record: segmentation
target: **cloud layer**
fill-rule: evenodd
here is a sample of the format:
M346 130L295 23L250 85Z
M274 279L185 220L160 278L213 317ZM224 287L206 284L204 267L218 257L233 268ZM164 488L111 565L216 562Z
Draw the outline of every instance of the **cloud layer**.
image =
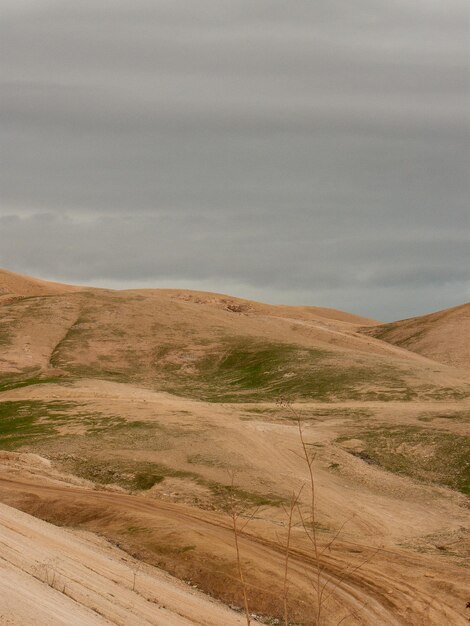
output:
M0 217L0 266L55 279L114 285L175 285L226 291L265 300L333 306L388 320L456 304L468 299L469 235L469 11L467 1L421 0L414 2L373 0L284 3L273 0L201 0L195 4L174 0L83 0L79 3L9 0L0 7L1 108Z

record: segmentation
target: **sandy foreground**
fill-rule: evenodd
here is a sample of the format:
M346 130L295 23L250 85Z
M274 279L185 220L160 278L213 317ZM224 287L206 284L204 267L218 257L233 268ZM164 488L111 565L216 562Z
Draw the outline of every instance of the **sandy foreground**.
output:
M75 532L56 527L6 505L0 503L0 624L20 626L54 626L65 625L86 626L111 624L143 626L147 625L176 626L189 626L195 624L207 626L238 625L244 623L237 613L156 568L138 563L126 554L90 533Z

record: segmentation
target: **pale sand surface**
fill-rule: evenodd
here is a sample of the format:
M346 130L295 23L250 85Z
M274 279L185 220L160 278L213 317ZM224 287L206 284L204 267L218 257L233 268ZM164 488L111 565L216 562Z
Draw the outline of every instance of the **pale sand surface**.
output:
M220 604L156 568L140 565L127 555L106 542L86 533L79 533L59 528L0 503L0 625L29 626L34 623L39 626L77 625L82 626L117 624L132 626L189 626L194 624L208 626L238 626L243 623L239 615ZM134 572L137 572L134 591Z

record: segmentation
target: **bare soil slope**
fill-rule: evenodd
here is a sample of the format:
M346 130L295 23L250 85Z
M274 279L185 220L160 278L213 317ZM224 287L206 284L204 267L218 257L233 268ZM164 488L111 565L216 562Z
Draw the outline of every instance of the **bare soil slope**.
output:
M8 271L0 268L0 304L19 296L24 297L50 295L67 292L75 291L80 289L79 287L41 280Z
M309 479L301 454L298 424L290 410L275 401L280 397L293 399L312 456L316 493L315 523L320 550L317 560L305 529L310 527L308 487L303 487L291 534L291 558L288 571L290 620L310 626L315 624L312 579L318 572L327 598L322 626L336 626L339 622L368 626L452 626L468 623L465 607L469 580L470 408L469 370L455 368L357 331L375 323L346 313L313 307L272 306L217 294L169 290L120 291L47 286L19 277L15 293L0 305L0 501L51 523L101 535L147 566L156 566L237 608L244 603L227 503L234 493L246 520L253 511L255 516L239 537L251 609L269 623L282 617L287 502ZM17 517L18 534L11 528L12 512L0 507L0 563L33 599L43 596L43 623L62 624L69 612L79 624L95 607L96 623L107 623L236 624L240 613L220 617L223 606L185 595L187 588L170 581L166 587L159 572L145 568L136 593L123 582L135 566L134 561L87 535L79 548L73 535ZM59 547L69 567L56 578L77 594L70 597L44 580ZM27 624L27 614L4 577L13 605L7 617ZM21 559L29 545L37 557L42 583ZM81 562L95 571L88 586L82 584ZM90 562L89 541L98 542L96 561ZM12 274L2 275L13 293Z
M244 623L238 614L156 568L144 566L108 543L88 533L74 533L49 524L8 506L0 503L0 621L1 625L29 626L33 623L38 626L101 626L113 624L125 624L129 626L221 626L240 626Z
M407 349L453 367L470 368L470 303L462 305L427 315L416 317L374 327L367 326L361 331L368 335Z
M88 377L136 383L186 396L217 401L271 400L283 395L303 399L372 399L394 400L418 398L462 397L469 393L468 376L402 349L356 332L358 322L364 323L363 319L338 312L308 307L277 307L210 294L164 290L131 291L91 290L69 291L52 295L32 295L5 303L0 310L0 386L38 382L38 377L65 376L76 378Z
M32 431L25 427L2 439L2 446L38 453L48 462L23 453L4 452L0 459L0 500L53 523L100 533L140 559L187 580L231 604L242 606L230 520L224 512L230 469L236 472L237 496L244 501L248 512L255 506L263 506L239 539L253 612L282 616L283 544L287 535L284 508L291 492L307 480L307 471L299 456L297 425L275 405L217 405L194 401L123 384L98 381L82 381L71 386L44 384L4 392L2 404L15 410L19 420L38 416ZM463 459L453 459L447 448L445 469L437 456L434 466L426 464L440 438L454 440L457 451L465 441L470 406L455 401L443 416L442 403L389 403L385 411L380 403L300 404L307 440L316 452L317 514L323 581L329 585L324 625L332 626L352 611L351 625L452 626L465 623L466 591L470 582L468 568L469 518L464 495L443 486ZM297 516L292 538L292 558L289 572L291 615L299 623L312 624L314 555ZM386 458L366 435L385 428L393 436L400 432L395 458L408 460L398 474L387 470L393 449ZM307 516L308 496L306 492L300 504ZM413 437L422 430L426 447ZM423 467L413 460L425 452ZM416 480L418 470L429 473Z

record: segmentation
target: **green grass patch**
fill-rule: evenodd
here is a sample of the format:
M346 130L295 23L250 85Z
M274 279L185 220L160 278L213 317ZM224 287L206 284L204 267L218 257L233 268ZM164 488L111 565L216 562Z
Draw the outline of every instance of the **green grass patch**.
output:
M147 428L145 422L128 422L125 418L112 415L108 416L98 412L79 410L80 404L75 402L46 401L32 400L0 401L0 448L7 449L13 449L23 446L44 445L46 439L50 441L47 445L48 450L54 452L51 444L56 436L67 437L71 440L75 437L73 428L78 427L86 432L79 437L85 437L91 446L99 445L103 436L112 439L114 434L119 441L126 431L142 434L143 441L147 440L149 434L153 433L155 429L151 427ZM59 432L58 427L70 427L70 434L67 430Z
M374 416L374 411L364 408L337 407L329 407L314 409L301 407L303 408L297 408L297 412L303 421L320 421L332 418L341 418L360 421ZM242 419L249 420L256 419L250 415L254 415L267 420L280 421L278 420L297 421L297 417L292 412L286 408L280 408L276 407L270 408L246 407L243 411L249 415L241 418Z
M427 390L420 394L424 399L437 400L462 400L468 398L470 394L470 385L466 385L463 387L435 387Z
M67 354L68 349L73 347L78 342L82 348L87 346L86 334L88 330L87 326L88 320L85 316L81 315L68 330L63 338L55 347L50 357L50 363L52 367L63 368L68 367L68 361L64 353Z
M149 472L137 472L134 477L133 482L135 489L140 490L147 490L153 487L154 485L163 481L165 477L163 475Z
M174 469L162 464L149 462L142 462L125 459L104 460L88 457L70 459L66 464L74 473L86 479L99 484L117 484L127 489L134 490L146 490L161 482L167 477L192 478L196 475L192 473Z
M431 422L437 419L452 420L463 422L470 422L470 410L457 410L455 411L442 411L426 412L417 417L418 420L424 422Z
M6 401L0 402L0 449L13 450L51 437L57 434L56 425L67 419L67 410L75 405L55 402L23 401Z
M41 384L56 383L63 383L64 381L63 377L57 376L42 376L35 367L32 371L26 370L20 373L12 373L0 374L0 393L2 392L24 387Z
M0 346L6 346L11 344L14 335L13 330L11 325L7 325L5 322L0 324Z
M345 399L370 400L410 400L416 395L406 382L404 373L386 364L379 363L372 365L358 363L347 368L335 354L326 350L306 349L292 344L268 343L250 339L243 340L237 339L225 339L220 346L193 363L193 373L187 374L184 368L175 361L161 368L161 384L167 391L215 402L252 402L273 401L280 397L288 397L300 400L312 399L326 401ZM163 346L162 353L166 353Z
M442 431L419 427L403 427L384 427L358 433L353 436L364 442L364 450L353 453L369 463L378 465L391 472L411 477L428 482L443 485L470 495L470 437ZM342 437L336 441L346 439Z
M244 503L247 507L258 506L278 506L286 501L285 499L275 494L263 494L246 490L236 486L232 487L215 481L206 479L195 472L175 469L160 463L134 461L126 459L101 460L96 458L74 457L63 462L67 468L75 474L99 484L117 484L127 489L139 491L151 489L155 484L161 483L165 478L179 478L192 480L196 483L209 489L214 499L215 506L223 509L228 501L231 492L238 502Z
M409 348L421 338L425 336L427 331L426 327L416 329L415 323L411 320L410 323L398 322L394 322L373 327L364 327L359 329L359 332L376 338L389 343L406 348ZM393 337L393 332L399 329L402 336L398 339Z
M209 455L196 454L187 456L187 461L189 464L200 465L211 467L228 468L229 466L221 460L215 457Z

